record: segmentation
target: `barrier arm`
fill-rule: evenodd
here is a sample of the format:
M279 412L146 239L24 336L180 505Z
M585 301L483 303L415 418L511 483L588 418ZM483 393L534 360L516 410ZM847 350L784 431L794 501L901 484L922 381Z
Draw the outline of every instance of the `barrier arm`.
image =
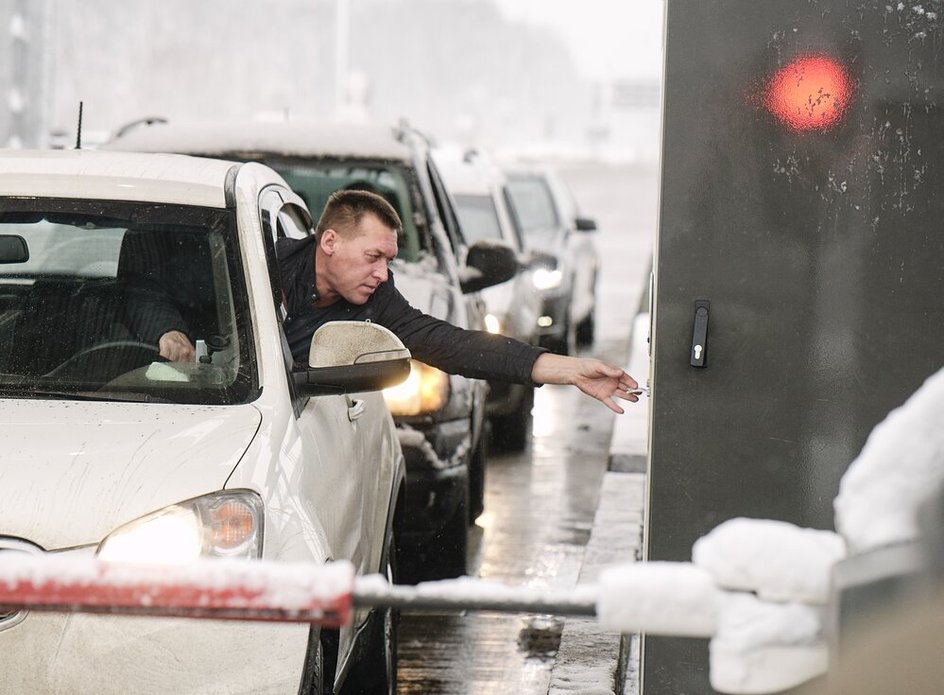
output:
M0 555L0 608L95 613L314 623L334 628L347 622L353 607L395 608L407 611L473 611L526 612L596 617L606 629L623 632L649 631L658 634L709 636L714 632L715 594L709 578L690 565L673 569L674 581L669 581L664 570L656 573L644 563L631 567L633 580L626 586L626 572L618 573L616 583L581 585L570 591L555 591L544 588L514 586L471 577L409 585L391 585L380 575L356 577L352 563L340 561L325 564L213 559L198 560L186 565L154 565L110 562L89 556L47 554L33 555L9 552ZM681 580L679 572L694 576Z
M309 623L331 628L348 623L353 607L394 608L406 611L471 611L524 612L595 617L602 630L624 633L711 638L711 684L716 691L734 694L781 692L826 671L827 655L821 632L821 606L764 601L749 592L722 591L709 572L691 563L641 562L604 568L597 584L581 585L570 591L552 591L542 588L513 586L470 577L411 585L392 585L379 575L356 577L352 563L341 561L324 564L208 559L182 566L122 564L71 555L31 555L9 552L0 554L0 611L29 610Z

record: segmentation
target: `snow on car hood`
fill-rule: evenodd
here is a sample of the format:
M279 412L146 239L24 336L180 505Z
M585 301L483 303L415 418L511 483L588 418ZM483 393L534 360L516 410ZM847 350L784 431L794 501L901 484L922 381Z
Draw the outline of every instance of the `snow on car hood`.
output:
M227 478L253 438L262 419L258 410L250 405L220 407L115 403L15 400L0 400L0 452L0 534L24 538L50 550L97 542L120 525L168 505L222 488Z

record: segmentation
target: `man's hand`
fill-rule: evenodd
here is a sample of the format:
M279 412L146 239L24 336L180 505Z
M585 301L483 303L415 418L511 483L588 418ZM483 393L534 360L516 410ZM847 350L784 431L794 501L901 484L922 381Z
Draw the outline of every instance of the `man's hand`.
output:
M625 412L614 399L617 397L634 402L638 401L638 395L631 392L639 386L636 381L623 370L593 358L577 358L548 353L543 353L536 360L532 369L532 381L541 384L559 384L574 385L586 394L599 400L616 413L621 414Z
M159 355L170 361L177 362L194 362L196 356L195 349L185 334L180 331L172 330L162 335L159 341Z

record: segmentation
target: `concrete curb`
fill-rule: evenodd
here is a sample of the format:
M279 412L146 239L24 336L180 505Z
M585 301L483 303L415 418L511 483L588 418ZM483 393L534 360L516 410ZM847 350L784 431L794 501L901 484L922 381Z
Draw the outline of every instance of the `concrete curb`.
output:
M630 404L625 414L616 418L609 451L608 470L602 482L599 502L577 584L593 584L604 566L641 560L648 457L649 398L644 396L638 404ZM586 695L636 695L639 691L639 636L602 632L594 619L568 619L564 625L548 688L548 695L580 694ZM648 384L649 368L648 340L649 330L649 314L638 314L633 324L627 370L642 384Z

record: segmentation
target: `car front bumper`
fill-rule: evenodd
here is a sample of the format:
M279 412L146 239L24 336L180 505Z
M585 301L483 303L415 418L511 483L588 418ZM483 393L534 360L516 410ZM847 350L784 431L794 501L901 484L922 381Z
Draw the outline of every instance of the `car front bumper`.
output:
M498 417L507 415L524 406L524 400L528 393L533 387L506 382L490 382L490 388L486 404L486 414L490 417Z
M180 695L216 693L298 693L310 630L307 624L196 620L187 618L142 617L30 612L21 623L0 632L0 692L41 694L66 693L126 694L130 692Z
M449 522L466 499L468 483L468 464L471 447L471 435L468 421L464 419L437 423L427 429L420 429L407 426L397 426L406 466L406 509L403 531L403 540L409 543L432 537Z
M567 332L567 323L570 300L569 294L565 293L542 295L541 318L547 317L551 319L550 325L542 325L539 321L539 336L544 337L561 337Z

